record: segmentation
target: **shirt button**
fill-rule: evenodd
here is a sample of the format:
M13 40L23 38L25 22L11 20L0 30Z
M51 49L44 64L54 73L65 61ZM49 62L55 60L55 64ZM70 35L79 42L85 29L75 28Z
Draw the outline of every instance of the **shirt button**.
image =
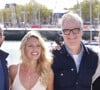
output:
M61 73L60 76L63 76L65 74Z
M76 85L78 85L78 82L76 82Z
M71 71L74 71L73 67L72 69L71 67Z

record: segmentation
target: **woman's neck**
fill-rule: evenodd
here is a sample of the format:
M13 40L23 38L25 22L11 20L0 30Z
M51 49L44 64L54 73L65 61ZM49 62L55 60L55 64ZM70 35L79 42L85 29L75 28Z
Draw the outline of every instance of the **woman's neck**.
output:
M36 70L37 72L37 64L35 63L22 63L23 66L26 70L31 71L31 70L35 72Z

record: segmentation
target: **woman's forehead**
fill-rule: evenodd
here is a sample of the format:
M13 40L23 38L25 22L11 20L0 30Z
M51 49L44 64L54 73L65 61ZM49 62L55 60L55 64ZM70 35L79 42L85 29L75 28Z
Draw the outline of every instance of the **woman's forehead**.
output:
M39 40L38 39L34 37L31 37L27 39L26 44L31 43L39 43Z

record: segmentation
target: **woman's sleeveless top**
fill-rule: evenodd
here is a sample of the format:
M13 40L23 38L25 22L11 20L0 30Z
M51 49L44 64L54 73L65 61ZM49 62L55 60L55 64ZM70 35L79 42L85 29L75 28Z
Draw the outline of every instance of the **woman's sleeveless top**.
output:
M15 77L15 79L12 86L12 90L26 90L23 85L22 85L20 81L19 76L20 65L18 65L18 68L17 73ZM39 78L35 85L30 89L33 90L46 90L46 87L41 84L40 79L41 78Z

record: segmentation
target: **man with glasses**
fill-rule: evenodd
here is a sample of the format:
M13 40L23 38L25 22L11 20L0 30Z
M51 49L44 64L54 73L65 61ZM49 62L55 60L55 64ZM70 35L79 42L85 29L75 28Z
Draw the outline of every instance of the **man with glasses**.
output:
M53 64L52 66L54 73L54 90L91 90L92 80L93 76L95 73L97 67L98 61L98 55L90 49L86 47L85 46L81 41L82 39L83 27L83 23L82 19L78 15L71 12L70 12L63 15L62 20L62 31L64 42L63 46L62 44L60 50L53 50L54 58Z
M4 52L6 51L0 50L0 90L9 90L9 85L8 72L7 63L6 59L8 55L8 53ZM4 36L3 31L0 27L0 46L1 46L3 42L5 37Z

